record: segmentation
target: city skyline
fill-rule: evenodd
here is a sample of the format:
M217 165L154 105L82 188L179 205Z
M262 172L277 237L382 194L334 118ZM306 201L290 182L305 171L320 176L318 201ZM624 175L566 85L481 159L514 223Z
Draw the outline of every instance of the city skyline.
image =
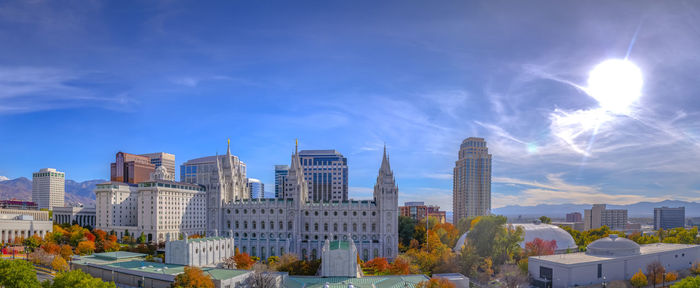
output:
M452 172L461 141L468 137L485 137L493 158L492 209L513 204L572 203L624 204L669 199L700 201L700 137L700 109L694 95L698 85L689 75L700 74L693 48L700 46L696 31L689 27L698 11L651 1L645 5L562 3L531 5L527 3L450 3L442 5L358 2L350 7L281 3L279 11L248 3L213 3L206 7L192 3L139 3L127 10L120 3L62 4L36 2L0 4L0 96L0 133L10 140L0 143L0 178L29 177L41 167L56 167L72 180L109 179L109 164L117 152L146 153L161 151L176 155L176 171L184 161L226 152L225 139L231 138L231 152L247 164L249 177L260 179L267 187L274 187L274 165L286 162L295 137L304 149L335 149L348 158L349 198L370 198L376 174L376 159L386 141L402 193L400 201L422 201L452 210ZM586 90L590 70L610 58L628 59L640 67L644 81L641 98L625 114L606 112Z

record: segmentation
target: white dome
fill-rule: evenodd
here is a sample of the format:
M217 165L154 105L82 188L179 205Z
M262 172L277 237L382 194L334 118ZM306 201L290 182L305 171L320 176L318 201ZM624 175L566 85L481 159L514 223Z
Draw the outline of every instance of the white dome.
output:
M570 234L558 226L547 224L507 224L509 225L513 225L513 228L522 227L524 231L523 240L520 244L521 248L525 249L525 243L532 242L535 238L539 238L545 241L555 240L557 246L554 252L563 252L567 250L574 252L578 252L578 247ZM461 251L461 248L464 244L466 239L467 233L465 233L459 238L453 251Z
M619 237L613 234L607 237L599 239L590 243L587 247L586 254L590 255L599 256L625 256L636 255L640 254L640 245L631 240L624 238Z

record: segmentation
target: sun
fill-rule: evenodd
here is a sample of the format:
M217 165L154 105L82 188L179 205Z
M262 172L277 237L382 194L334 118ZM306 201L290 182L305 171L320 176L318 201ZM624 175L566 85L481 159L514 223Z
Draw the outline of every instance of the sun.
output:
M588 86L585 90L590 96L597 100L602 108L616 114L628 114L631 106L640 98L643 84L642 73L638 66L628 60L618 59L610 59L599 64L590 71L588 82Z

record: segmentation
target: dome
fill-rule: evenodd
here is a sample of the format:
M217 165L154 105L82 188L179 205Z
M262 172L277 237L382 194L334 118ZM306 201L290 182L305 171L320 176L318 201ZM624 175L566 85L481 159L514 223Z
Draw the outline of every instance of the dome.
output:
M640 245L628 239L619 237L613 234L607 237L599 239L590 243L587 247L586 254L590 255L599 256L625 256L636 255L640 254Z
M555 240L557 246L554 252L563 252L569 250L573 252L578 251L578 247L570 234L558 226L547 224L512 224L514 228L522 227L524 231L523 240L519 243L521 248L525 248L525 243L530 242L537 238L547 241ZM461 247L465 244L467 233L464 233L458 240L456 245L453 250L456 252L461 251Z

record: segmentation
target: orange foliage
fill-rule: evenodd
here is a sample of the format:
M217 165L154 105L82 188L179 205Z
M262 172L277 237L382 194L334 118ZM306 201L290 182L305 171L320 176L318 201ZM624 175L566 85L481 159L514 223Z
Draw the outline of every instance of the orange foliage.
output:
M390 266L386 258L382 257L377 257L366 262L363 267L372 269L377 273L382 273L387 271L390 267Z
M410 274L410 263L404 259L399 257L394 260L394 261L391 265L389 270L390 274L395 275L406 275Z
M88 241L95 242L96 236L89 232L85 232L84 237L85 235L85 237Z
M236 264L236 268L246 270L250 269L255 262L247 253L241 253L234 256L234 260Z
M184 273L178 274L175 278L175 282L173 283L175 287L190 288L215 288L214 284L209 275L205 275L202 270L196 267L190 267L188 266L184 268Z
M455 285L444 278L433 278L428 281L424 281L420 282L416 285L416 288L453 288L457 287Z
M535 238L534 240L525 244L525 253L527 257L531 256L535 256L550 255L554 254L557 245L556 240L546 241L539 238Z
M64 244L65 245L61 245L59 252L61 256L62 257L66 260L71 259L69 258L73 255L73 251L71 247L71 246Z
M106 240L107 234L105 231L99 229L95 229L94 228L93 233L95 237L95 241L104 241ZM115 235L115 239L116 241L116 237Z
M54 243L49 242L49 243L44 244L42 247L43 250L49 254L55 255L59 253L61 247L58 245Z
M93 253L95 249L95 245L94 242L88 241L83 241L79 242L75 252L81 255L88 255Z
M107 238L108 241L113 242L117 242L117 238L116 235L109 235Z

